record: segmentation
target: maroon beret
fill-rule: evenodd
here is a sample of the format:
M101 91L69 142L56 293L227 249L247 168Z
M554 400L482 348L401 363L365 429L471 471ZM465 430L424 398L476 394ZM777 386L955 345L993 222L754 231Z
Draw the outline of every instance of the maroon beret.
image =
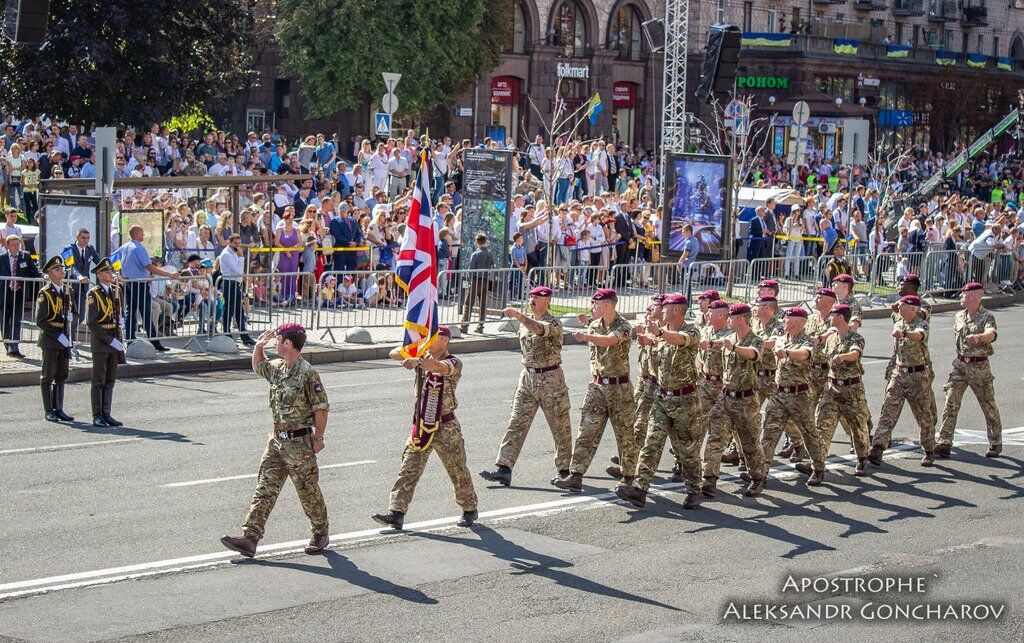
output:
M778 302L777 298L773 296L760 296L755 299L755 304L770 304L772 303L777 304Z
M451 332L450 328L444 325L438 325L438 335L444 337L451 338Z
M852 315L852 308L845 304L837 304L831 307L830 313L835 314Z
M828 297L835 299L838 298L834 290L830 288L823 287L817 290L817 295Z
M665 294L660 293L652 295L652 300L653 304L658 305L662 304L665 298Z
M592 301L601 301L606 300L617 301L617 294L615 290L610 288L603 288L597 290L592 297Z
M294 333L303 333L307 332L303 325L293 322L287 322L282 324L276 329L276 333L279 335Z
M833 283L842 283L851 285L854 284L854 280L852 276L848 274L840 274L833 279Z
M901 280L901 282L908 283L913 283L919 285L921 284L920 278L917 274L911 273L904 276Z
M537 286L530 290L529 294L533 296L548 297L552 297L552 292L551 288L544 286Z
M702 299L706 299L712 302L720 300L720 293L716 290L706 290L698 295L698 300Z
M684 295L676 293L666 294L663 301L663 305L667 306L670 305L681 305L685 306L689 303L687 299Z
M719 299L715 299L717 300L712 301L709 306L709 310L722 309L729 309L729 304L723 300Z
M914 295L906 295L900 299L900 303L912 306L919 307L921 306L921 300L918 296Z
M787 317L808 318L809 314L807 310L801 307L791 307L785 311L784 315Z
M778 282L773 279L765 279L758 284L758 288L770 288L778 292L779 286Z
M962 287L962 292L969 292L979 290L984 290L983 284L976 282L969 282Z
M738 303L730 306L729 309L729 315L732 316L749 314L751 313L751 309L749 305L742 303Z

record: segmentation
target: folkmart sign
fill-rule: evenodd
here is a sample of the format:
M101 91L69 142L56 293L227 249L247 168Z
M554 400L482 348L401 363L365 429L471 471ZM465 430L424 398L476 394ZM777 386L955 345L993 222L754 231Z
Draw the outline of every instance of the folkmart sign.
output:
M788 89L790 85L789 77L753 76L737 76L737 84L739 88L756 89Z

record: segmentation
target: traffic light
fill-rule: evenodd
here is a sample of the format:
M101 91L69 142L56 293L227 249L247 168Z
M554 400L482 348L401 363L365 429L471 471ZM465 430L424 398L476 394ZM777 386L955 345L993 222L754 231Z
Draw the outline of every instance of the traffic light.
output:
M733 90L742 37L742 31L736 25L714 24L709 29L704 62L696 94L698 99L707 104L714 102L716 94L728 94Z

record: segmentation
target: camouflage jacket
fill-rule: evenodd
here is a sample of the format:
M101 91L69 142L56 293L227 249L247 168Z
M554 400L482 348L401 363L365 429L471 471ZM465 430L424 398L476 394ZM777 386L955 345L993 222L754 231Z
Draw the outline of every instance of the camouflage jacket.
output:
M682 345L675 345L661 340L657 346L657 374L658 384L661 388L669 390L676 390L695 385L697 378L695 360L700 340L700 333L695 326L685 323L677 332L685 334L688 340Z
M776 375L776 384L781 387L791 387L809 383L812 359L797 362L785 357L778 361L778 369ZM788 334L781 335L776 340L775 350L783 349L789 351L808 350L812 355L815 349L809 336L802 332L791 339Z
M955 315L954 331L957 355L967 357L974 357L991 356L994 352L992 343L981 344L976 346L971 346L967 341L968 335L984 333L990 331L997 333L995 316L984 307L980 307L973 316L969 316L966 310L962 310Z
M632 340L632 327L624 318L617 314L607 328L599 317L589 324L587 332L596 335L616 335L620 341L613 346L603 348L590 343L591 363L591 372L592 376L609 377L615 377L628 376L630 371L629 356L630 345Z
M562 323L549 313L545 315L538 321L543 327L543 334L539 335L532 332L526 328L525 324L520 324L518 335L521 344L523 365L530 368L542 368L560 365L563 340Z
M733 334L732 339L736 342L736 346L754 349L757 353L757 358L750 360L741 357L735 350L723 349L724 366L723 377L723 384L725 388L739 391L757 388L757 377L756 373L757 367L763 347L763 341L751 330L739 341Z
M298 429L312 427L316 410L329 410L329 402L318 372L305 360L301 358L289 369L284 359L265 359L255 366L255 373L270 382L269 401L275 428Z

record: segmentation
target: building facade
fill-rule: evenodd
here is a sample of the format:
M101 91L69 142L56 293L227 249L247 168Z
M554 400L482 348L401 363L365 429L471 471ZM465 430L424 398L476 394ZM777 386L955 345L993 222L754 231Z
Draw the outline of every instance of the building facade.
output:
M771 115L782 128L795 101L811 97L820 110L813 115L817 146L836 151L845 118L867 120L876 140L947 151L989 127L1018 102L1015 96L1024 83L1024 0L690 0L687 108L705 119L711 114L693 98L703 61L708 27L717 22L736 24L745 32L736 91L754 95L758 111ZM455 138L512 140L519 146L548 129L553 112L570 113L599 93L604 110L593 125L585 120L577 133L583 137L603 137L639 147L651 147L657 140L661 111L662 55L651 52L641 24L665 13L664 0L506 0L515 3L515 19L498 67L482 74L471 90L416 123L397 118L393 130L420 124ZM271 49L258 62L259 83L247 101L248 130L275 129L293 137L313 131L337 132L342 139L371 132L377 105L370 104L317 121L306 119L299 82L281 72L280 53Z

